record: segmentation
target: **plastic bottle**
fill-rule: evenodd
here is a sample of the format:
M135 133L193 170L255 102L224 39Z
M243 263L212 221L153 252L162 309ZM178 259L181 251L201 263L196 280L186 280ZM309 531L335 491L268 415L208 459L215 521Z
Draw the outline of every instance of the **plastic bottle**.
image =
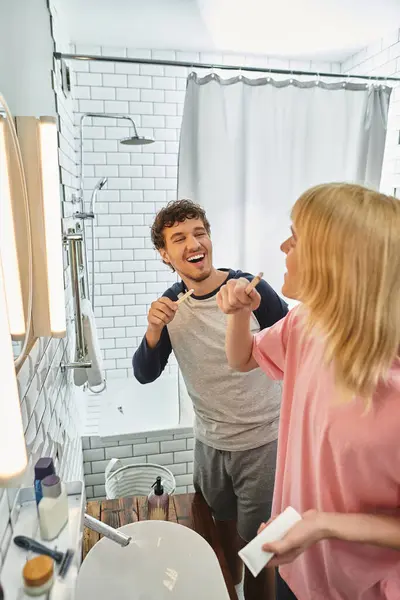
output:
M38 506L39 517L41 536L43 540L52 540L58 536L60 532L66 524L68 520L68 499L64 488L62 485L59 477L55 475L51 475L42 480L42 485L43 497Z
M148 520L168 520L169 506L169 495L165 492L161 482L161 477L157 477L156 482L152 485L153 488L150 493L148 497Z
M55 474L55 469L53 459L49 457L41 457L37 462L34 469L35 473L34 486L35 492L36 504L38 505L41 500L43 496L42 489L42 480L46 477Z

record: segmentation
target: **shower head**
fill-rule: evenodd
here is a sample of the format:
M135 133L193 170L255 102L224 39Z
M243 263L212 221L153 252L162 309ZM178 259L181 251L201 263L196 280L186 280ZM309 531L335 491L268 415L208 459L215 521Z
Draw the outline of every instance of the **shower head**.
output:
M103 177L98 181L93 190L91 198L90 207L90 214L91 212L93 216L94 214L94 210L97 194L97 192L103 189L103 188L106 184L108 180L108 178L107 177Z
M101 190L106 184L109 178L105 177L101 179L100 179L96 185L95 188L97 190Z
M89 118L114 119L121 119L129 122L133 130L133 136L127 137L120 140L121 143L125 145L145 145L153 143L154 139L139 136L137 130L135 122L131 116L125 114L107 113L90 113L81 114L80 123L80 178L79 182L80 196L82 199L84 184L83 186L84 166L83 156L84 154L84 137L83 135L85 120ZM98 183L95 189L100 191L105 184L105 182L98 187Z
M150 144L154 142L154 140L150 138L141 137L137 135L134 135L134 136L121 139L119 143L126 145L145 145Z

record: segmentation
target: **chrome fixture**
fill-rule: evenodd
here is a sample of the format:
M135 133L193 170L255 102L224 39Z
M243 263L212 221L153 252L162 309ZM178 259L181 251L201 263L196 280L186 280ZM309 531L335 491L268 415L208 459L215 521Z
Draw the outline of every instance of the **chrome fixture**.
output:
M133 119L129 115L106 113L87 113L82 115L80 121L80 200L83 204L83 181L84 173L83 166L84 168L83 157L83 143L84 139L83 135L84 123L86 119L91 118L118 119L128 120L133 128L134 134L133 136L121 139L119 142L125 145L146 145L154 142L154 140L150 138L146 138L138 135L136 125ZM83 206L82 211L83 213Z
M63 374L68 370L73 370L79 368L83 368L87 369L91 368L92 364L91 362L87 361L80 361L76 362L72 362L68 363L61 362L60 365L60 369Z
M131 542L132 538L115 529L87 514L84 514L84 525L90 529L106 537L112 541L118 543L121 547L125 547Z
M94 265L95 247L94 224L95 215L94 210L97 194L106 184L109 178L105 177L98 181L92 193L89 212L79 211L74 213L74 217L84 221L88 219L91 220L92 255L92 283L91 291L89 288L89 275L87 254L86 235L86 229L84 225L82 229L85 251L85 265L86 273L85 275L86 279L87 295L91 303L94 310L94 299L95 295L94 292L95 276Z
M134 136L120 139L120 143L126 145L146 145L154 142L154 140L150 138L146 138L142 136L138 136L137 131Z
M202 69L251 72L295 76L308 76L347 79L348 78L370 81L380 81L384 83L388 81L400 82L400 77L356 74L347 75L339 72L331 72L333 73L301 70L282 69L267 67L262 67L259 65L245 65L223 64L186 61L156 59L136 58L130 58L119 56L81 54L54 52L53 57L58 60L63 59L72 60L109 62L127 64L150 65L180 67L184 69Z
M99 191L103 189L103 188L106 184L109 178L105 177L101 179L100 179L96 185L92 193L90 205L90 213L94 215L94 207L96 199L97 193Z
M84 176L84 128L85 120L89 118L120 119L129 121L133 128L134 136L120 139L120 143L126 145L143 145L153 143L154 139L139 136L137 130L134 120L129 115L106 113L87 113L81 116L80 123L80 171L79 196L73 196L72 203L80 203L81 210L74 213L75 218L83 220L83 234L85 249L86 247L86 234L85 221L90 219L91 223L92 251L92 258L91 262L92 272L92 283L91 290L89 290L88 275L88 266L86 257L86 269L87 297L91 303L94 311L95 303L95 273L94 265L95 261L95 232L94 225L95 213L94 209L98 191L102 189L107 182L107 177L102 178L96 185L92 193L90 204L90 209L87 213L84 209L84 194L83 190Z
M94 214L90 212L81 212L79 211L74 213L74 217L77 219L85 220L88 219L94 219Z
M61 366L63 373L66 369L77 368L90 368L91 363L84 360L86 353L86 347L83 330L83 318L81 308L81 299L87 296L87 291L85 287L83 250L83 236L82 232L69 229L67 234L63 236L64 245L69 247L69 257L74 304L76 343L76 353L77 361L72 363L62 363Z

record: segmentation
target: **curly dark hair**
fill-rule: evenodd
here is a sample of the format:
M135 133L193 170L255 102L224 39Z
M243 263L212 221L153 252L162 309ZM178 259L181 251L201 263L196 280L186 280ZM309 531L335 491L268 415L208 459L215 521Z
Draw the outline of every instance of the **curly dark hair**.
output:
M183 222L188 219L201 219L209 236L211 231L209 222L206 216L204 209L199 205L187 199L182 200L172 201L159 211L151 228L151 238L155 249L159 250L165 248L165 240L163 232L164 228L171 227L178 222Z

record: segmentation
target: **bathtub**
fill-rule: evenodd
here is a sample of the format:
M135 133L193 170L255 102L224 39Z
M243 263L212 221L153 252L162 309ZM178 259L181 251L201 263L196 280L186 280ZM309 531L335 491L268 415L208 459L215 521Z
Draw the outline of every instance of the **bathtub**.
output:
M139 435L150 436L156 432L161 434L178 433L186 433L192 430L194 415L191 400L187 392L182 376L175 374L164 374L153 383L142 385L133 376L129 378L109 379L105 390L97 394L81 388L78 392L78 402L86 406L84 435L96 435L107 441L119 441Z
M125 465L137 463L154 463L165 466L174 474L176 481L176 493L193 492L193 450L194 446L193 427L194 416L192 405L182 378L178 376L176 370L174 374L166 373L152 384L141 385L133 378L108 379L106 389L98 395L82 388L76 388L76 400L81 412L82 424L82 442L86 495L88 499L100 500L105 498L105 470L111 458L117 458Z

